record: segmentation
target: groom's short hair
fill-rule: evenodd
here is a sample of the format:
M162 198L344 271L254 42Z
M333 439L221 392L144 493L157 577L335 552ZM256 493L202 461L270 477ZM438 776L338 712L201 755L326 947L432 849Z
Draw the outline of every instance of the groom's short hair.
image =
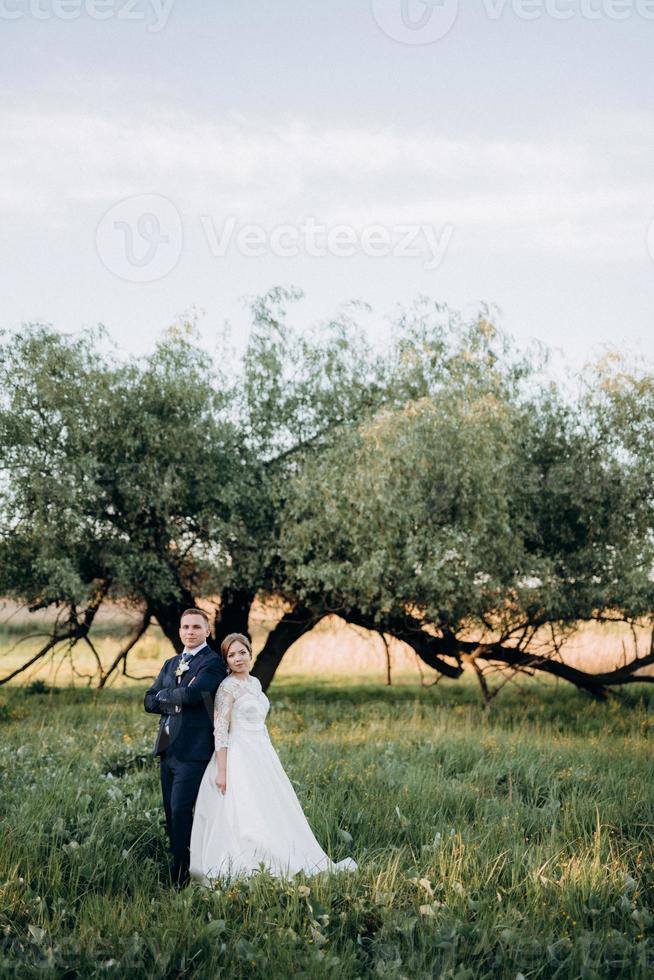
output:
M180 623L186 615L198 615L202 617L206 622L207 626L209 626L209 616L204 610L196 608L188 608L183 611L180 618Z

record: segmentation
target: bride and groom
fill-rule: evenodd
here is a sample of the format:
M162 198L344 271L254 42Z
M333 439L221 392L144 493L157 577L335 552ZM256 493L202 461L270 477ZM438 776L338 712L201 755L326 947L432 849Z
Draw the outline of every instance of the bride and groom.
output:
M160 774L167 828L173 859L171 874L174 884L184 885L190 876L206 884L221 876L248 875L263 867L276 876L356 869L356 863L348 858L333 864L315 839L292 786L271 743L265 723L270 704L257 678L251 676L252 650L247 636L231 633L222 643L220 656L208 646L209 620L202 610L188 609L181 616L180 637L184 645L183 653L167 660L144 698L145 711L161 715L154 753L160 757Z

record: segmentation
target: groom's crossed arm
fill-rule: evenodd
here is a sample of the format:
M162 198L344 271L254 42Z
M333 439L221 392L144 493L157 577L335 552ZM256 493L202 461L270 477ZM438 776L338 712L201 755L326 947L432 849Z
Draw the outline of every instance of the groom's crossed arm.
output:
M170 660L165 662L153 684L146 692L144 698L144 706L146 711L163 715L172 714L175 710L173 705L167 705L157 698L158 693L165 689L165 674L169 665L174 657Z
M208 702L208 696L211 695L211 703L218 687L224 677L224 670L221 662L217 655L209 658L207 663L202 665L189 684L185 686L164 687L162 683L158 688L157 683L158 679L146 695L146 709L163 714L173 713L177 707L193 706ZM154 692L154 708L148 708L147 699L150 692Z

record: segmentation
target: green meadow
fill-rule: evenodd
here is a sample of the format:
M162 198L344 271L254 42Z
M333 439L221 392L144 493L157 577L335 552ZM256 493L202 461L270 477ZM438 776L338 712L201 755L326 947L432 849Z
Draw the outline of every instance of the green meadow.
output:
M0 690L0 802L2 830L0 853L0 977L350 978L647 978L654 975L654 781L651 774L654 696L642 685L603 705L551 683L531 682L519 690L509 686L485 713L472 680L420 689L414 678L390 687L323 678L281 677L271 687L270 733L318 838L336 860L351 854L360 865L356 873L279 882L263 874L210 891L196 885L177 893L164 886L167 852L156 762L150 755L156 721L142 711L142 688L50 689L43 682Z

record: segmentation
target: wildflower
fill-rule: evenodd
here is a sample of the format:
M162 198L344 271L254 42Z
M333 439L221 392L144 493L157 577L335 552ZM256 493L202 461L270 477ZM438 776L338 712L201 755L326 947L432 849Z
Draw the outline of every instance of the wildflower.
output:
M33 939L37 944L41 944L46 936L46 931L43 929L35 925L29 925L28 928L29 932Z
M624 873L623 879L625 892L629 894L635 890L636 886L636 881L628 873Z

